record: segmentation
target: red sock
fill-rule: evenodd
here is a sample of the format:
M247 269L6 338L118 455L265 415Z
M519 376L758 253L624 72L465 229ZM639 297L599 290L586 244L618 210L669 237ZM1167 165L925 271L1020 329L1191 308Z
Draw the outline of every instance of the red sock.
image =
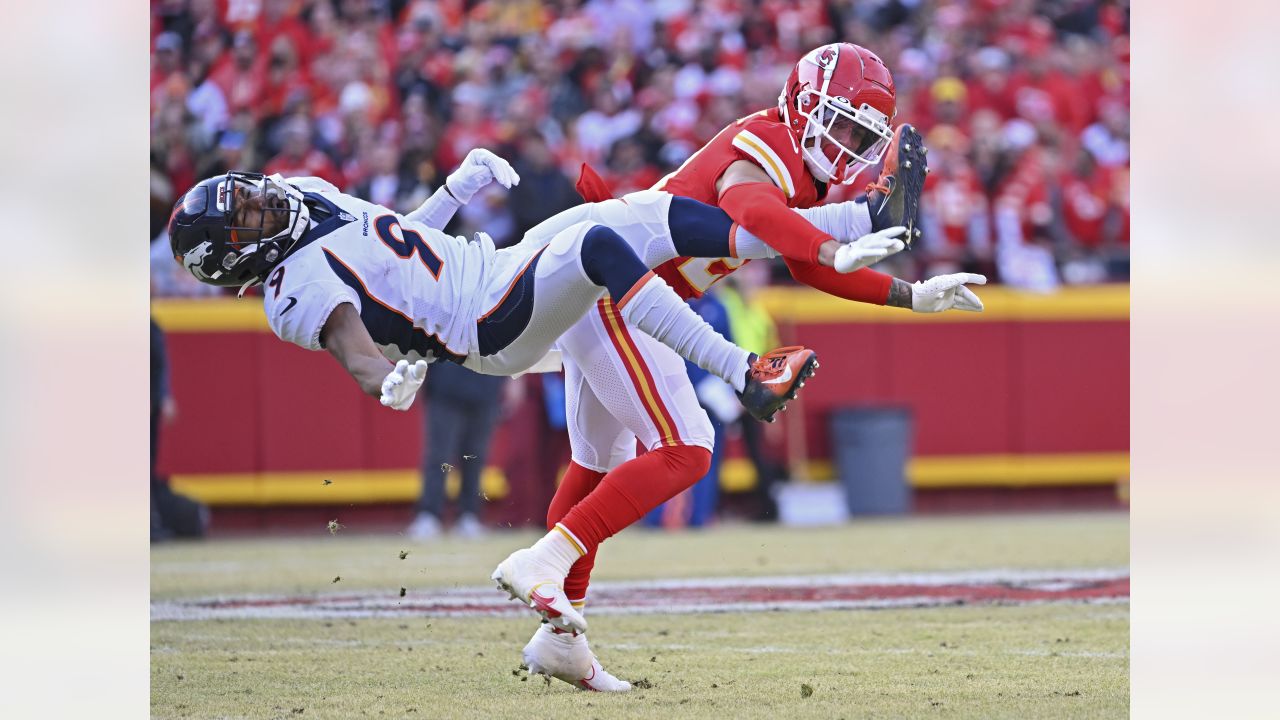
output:
M547 529L551 529L566 516L573 507L589 495L605 477L605 473L591 470L570 460L568 468L549 506L547 517ZM591 571L594 565L596 552L593 546L589 552L574 563L563 584L563 588L570 601L574 603L585 599Z
M694 484L705 475L709 467L711 454L707 449L696 446L670 446L657 448L619 466L607 474L596 489L574 506L560 522L581 542L590 556L600 543L633 523L654 508Z

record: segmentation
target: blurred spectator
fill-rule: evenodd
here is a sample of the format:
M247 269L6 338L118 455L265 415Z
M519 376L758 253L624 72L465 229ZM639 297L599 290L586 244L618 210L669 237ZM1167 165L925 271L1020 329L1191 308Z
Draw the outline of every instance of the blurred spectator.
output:
M151 364L150 368L151 390L150 441L150 542L158 542L177 537L190 538L203 537L208 529L210 516L207 507L187 497L174 492L169 486L168 479L157 473L157 462L162 426L173 422L177 416L177 405L170 390L168 360L163 332L152 318L150 322Z
M1044 289L1065 283L1127 278L1129 127L1129 3L1125 0L942 0L934 2L817 2L789 0L739 4L719 0L539 2L528 0L466 3L419 0L266 0L258 2L176 1L152 2L152 163L176 192L227 168L316 175L400 209L413 206L476 145L507 155L529 180L509 197L488 192L459 218L466 230L482 229L506 243L532 224L540 201L553 212L571 201L560 178L573 180L581 162L593 163L616 193L642 188L674 169L729 121L774 105L783 79L805 50L841 39L865 45L889 62L898 88L898 122L913 122L938 149L926 202L926 252L886 266L909 275L949 265L984 270L995 280ZM860 185L832 189L831 199L848 199L862 190ZM1092 156L1095 168L1078 170L1080 148Z
M310 122L305 116L297 115L285 121L281 134L283 143L280 153L267 162L263 171L267 175L278 173L286 177L301 176L312 176L319 177L341 188L344 183L342 175L331 159L326 154L315 148L312 142Z
M549 147L542 137L534 135L525 139L520 155L512 165L521 178L521 183L510 191L510 201L516 225L516 233L521 236L531 228L551 216L580 203L581 199L570 180L556 163Z
M458 510L454 531L462 537L473 538L485 534L480 518L480 480L487 461L491 437L499 417L501 395L506 377L481 375L453 363L441 362L433 364L425 382L424 415L426 435L422 471L423 489L416 505L416 515L406 533L415 540L428 540L439 536L443 530L446 476L455 468L461 473L461 487L457 498Z
M723 305L735 343L751 352L762 354L779 345L776 325L755 294L767 283L769 272L767 263L748 261L743 267L715 285L713 290ZM772 460L766 446L764 424L747 414L741 414L738 419L738 428L756 474L755 494L757 521L772 522L777 520L776 494L778 485L788 477L786 469Z
M927 265L922 274L926 276L963 271L988 273L991 254L991 239L987 197L980 179L969 160L969 141L960 130L950 125L941 125L934 128L926 138L931 172L926 178L924 194L921 201L922 249Z

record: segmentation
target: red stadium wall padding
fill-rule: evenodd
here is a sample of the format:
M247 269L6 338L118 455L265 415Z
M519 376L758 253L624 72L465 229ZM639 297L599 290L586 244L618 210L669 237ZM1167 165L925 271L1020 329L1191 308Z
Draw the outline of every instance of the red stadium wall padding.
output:
M356 420L365 429L361 451L361 467L379 470L388 470L419 466L424 444L425 416L422 407L418 402L406 413L390 411L373 398L361 395ZM327 356L325 360L336 366ZM346 384L355 385L348 378Z
M1009 399L1018 389L1011 387L1009 349L1010 323L997 322L977 324L955 324L889 325L889 336L883 348L891 368L886 378L889 403L914 408L915 452L922 455L982 454L1008 452L1011 433Z
M1050 323L1019 323L1014 330L1014 352L1017 359L1011 369L1016 379L1010 394L1017 420L1008 446L1013 453L1050 453L1104 451L1127 451L1129 446L1129 325L1121 322L1054 322Z
M324 354L310 352L263 334L258 337L261 361L258 366L259 378L265 390L259 397L262 430L260 453L262 469L315 470L367 467L364 450L368 428L362 420L362 408L370 399L362 394L338 364Z
M801 323L780 327L784 341L805 343L819 350L823 367L793 410L803 412L806 450L812 460L830 457L828 423L832 412L842 407L876 405L908 406L915 413L915 454L922 456L1128 451L1128 323L1123 321L996 321L937 323ZM180 407L179 420L163 430L159 470L172 474L220 474L317 470L403 469L419 467L423 444L423 412L417 405L406 414L388 410L362 394L327 354L301 350L260 331L211 332L187 331L168 335L173 391ZM535 392L496 433L489 464L506 470L512 489L530 487L544 495L564 456L562 434L549 433ZM524 378L522 387L537 388L536 378Z
M266 393L257 350L270 338L258 333L177 333L168 335L166 342L169 358L171 391L178 404L178 414L174 424L163 427L158 462L161 469L173 472L233 473L255 472L262 466L260 398Z

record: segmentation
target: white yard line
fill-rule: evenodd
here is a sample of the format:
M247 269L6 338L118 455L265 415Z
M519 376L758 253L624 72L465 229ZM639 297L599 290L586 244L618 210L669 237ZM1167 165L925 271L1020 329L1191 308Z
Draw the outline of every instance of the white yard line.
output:
M914 573L676 579L592 584L592 611L596 614L666 614L904 608L964 605L1037 604L1064 602L1105 605L1129 602L1128 590L1116 587L1129 578L1128 568L1089 568L1061 570L987 570ZM152 602L152 621L195 620L222 618L333 618L520 615L529 611L488 586L430 589L417 589L407 598L388 592L350 591L312 594L225 596Z

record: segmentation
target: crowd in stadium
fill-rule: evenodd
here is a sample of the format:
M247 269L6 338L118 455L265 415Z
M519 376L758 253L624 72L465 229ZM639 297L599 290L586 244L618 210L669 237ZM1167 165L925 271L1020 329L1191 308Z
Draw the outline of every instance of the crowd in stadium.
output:
M650 187L734 119L775 104L785 77L805 51L834 40L852 41L876 52L892 70L897 88L897 120L920 127L930 151L921 247L891 259L888 271L906 279L963 269L1031 290L1127 279L1129 219L1129 2L1081 0L915 0L819 1L569 0L152 0L151 161L153 292L160 295L202 295L219 291L197 283L170 259L163 225L177 196L201 178L235 169L323 177L345 191L406 213L427 197L472 147L486 147L510 159L524 181L510 193L494 185L463 208L449 230L488 232L500 245L517 241L525 229L580 200L572 186L582 162L596 167L616 194ZM847 200L875 178L873 169L829 196Z

